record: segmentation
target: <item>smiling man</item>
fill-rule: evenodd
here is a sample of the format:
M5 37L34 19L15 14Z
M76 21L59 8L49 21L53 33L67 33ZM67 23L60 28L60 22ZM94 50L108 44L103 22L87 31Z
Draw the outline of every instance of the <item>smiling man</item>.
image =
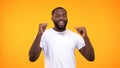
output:
M88 37L85 27L80 27L76 28L76 29L78 33L74 33L74 32L66 28L66 26L68 22L67 16L67 12L64 8L60 7L55 8L52 12L52 18L51 18L54 24L54 27L46 30L47 24L45 23L39 25L39 28L38 33L30 49L29 54L29 60L32 62L36 61L40 54L43 49L45 60L45 68L76 68L76 65L75 56L74 54L76 47L82 55L89 61L94 61L95 57L94 54L94 50Z

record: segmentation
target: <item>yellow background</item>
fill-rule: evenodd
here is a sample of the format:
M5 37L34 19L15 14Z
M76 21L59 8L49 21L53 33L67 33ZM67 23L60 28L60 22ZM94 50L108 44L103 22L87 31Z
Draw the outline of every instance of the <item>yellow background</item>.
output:
M67 27L72 30L76 32L74 28L75 27L81 26L85 26L87 30L88 35L93 45L95 52L95 54L96 58L94 62L91 62L87 61L76 49L75 53L77 65L77 68L120 68L120 1L118 0L0 0L0 68L43 68L44 66L44 58L43 51L41 54L39 58L36 62L33 63L28 61L28 52L33 42L38 30L38 27L39 23L43 23L45 22L49 23L47 28L53 27L53 24L51 20L51 13L52 9L57 8L55 7L61 6L65 8L68 12L68 17L69 21Z

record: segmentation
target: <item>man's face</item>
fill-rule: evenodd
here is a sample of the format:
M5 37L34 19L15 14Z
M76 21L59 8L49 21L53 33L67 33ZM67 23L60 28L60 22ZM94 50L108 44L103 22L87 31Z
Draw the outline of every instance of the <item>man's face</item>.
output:
M59 9L55 10L55 11L52 16L52 19L56 28L59 30L64 30L66 27L68 20L67 19L67 15L65 10L63 9Z

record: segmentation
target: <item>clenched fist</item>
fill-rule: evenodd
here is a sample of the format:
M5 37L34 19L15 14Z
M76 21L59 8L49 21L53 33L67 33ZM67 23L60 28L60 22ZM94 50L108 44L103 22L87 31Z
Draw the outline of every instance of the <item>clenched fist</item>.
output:
M40 34L44 34L43 33L45 30L47 26L47 23L42 23L44 24L39 24L39 29L38 33Z
M84 38L88 36L87 35L86 28L84 27L77 27L79 28L75 28L80 35Z

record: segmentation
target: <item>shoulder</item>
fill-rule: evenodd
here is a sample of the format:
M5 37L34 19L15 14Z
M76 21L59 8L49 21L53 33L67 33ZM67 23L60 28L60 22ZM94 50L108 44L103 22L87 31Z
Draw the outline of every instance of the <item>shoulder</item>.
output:
M67 28L67 32L72 35L75 36L81 36L79 34L75 32L68 29Z
M46 29L45 32L51 32L52 30L52 28L48 28L50 29Z
M48 28L50 29L46 29L43 34L47 34L52 32L52 28Z
M48 28L50 29L46 29L44 32L42 36L44 37L50 35L52 32L52 28Z
M76 39L82 38L83 37L76 32L72 31L68 29L67 30L68 34Z

